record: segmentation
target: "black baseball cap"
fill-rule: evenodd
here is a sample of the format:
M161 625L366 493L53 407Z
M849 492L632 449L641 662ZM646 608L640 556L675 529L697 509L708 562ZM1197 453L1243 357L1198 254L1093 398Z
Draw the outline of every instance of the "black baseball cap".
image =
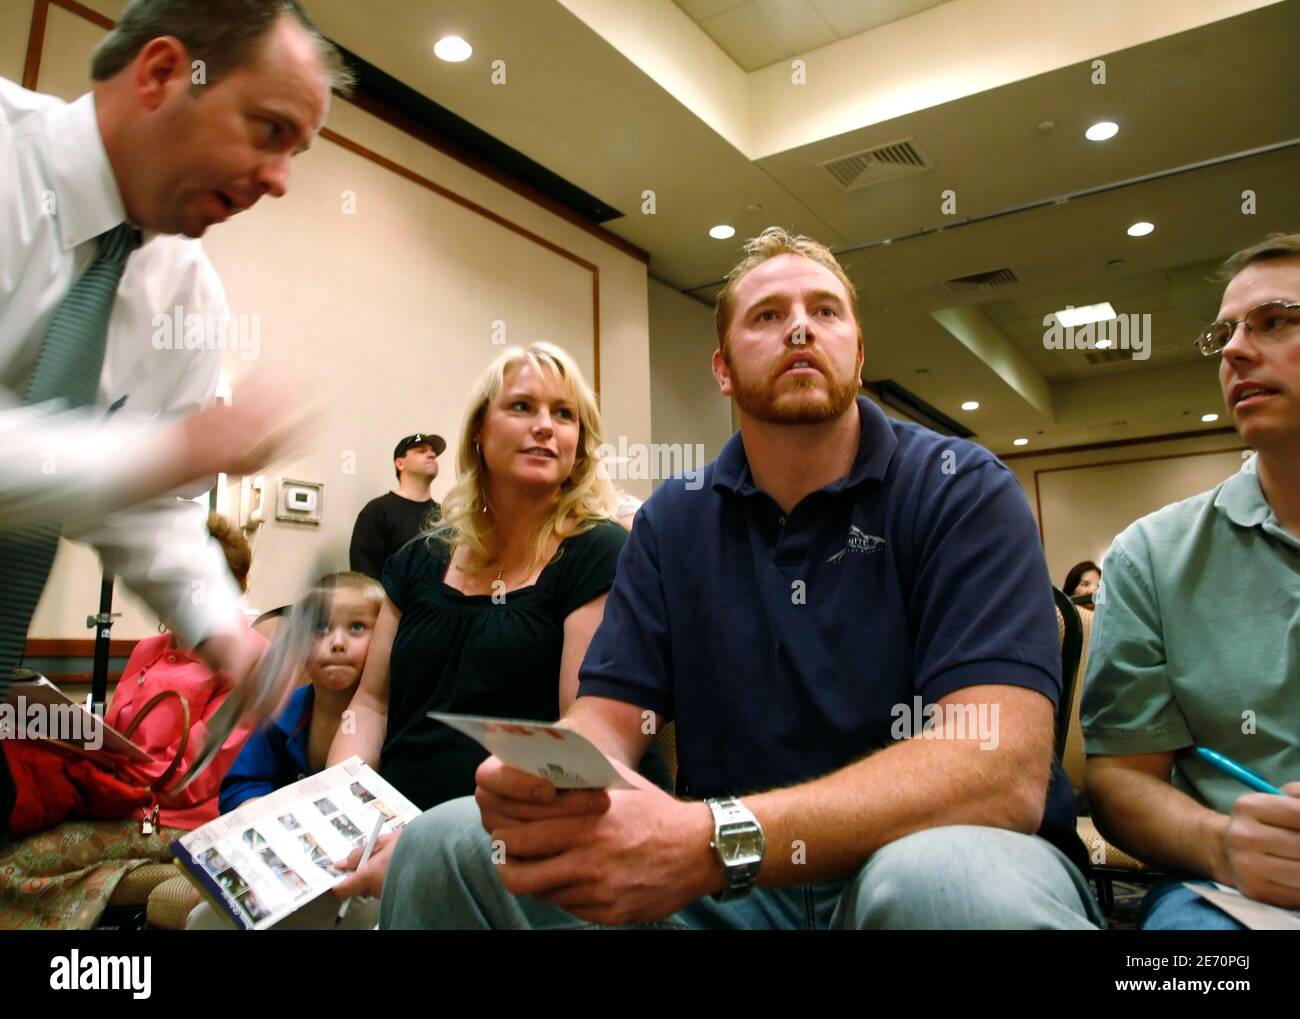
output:
M441 436L431 433L416 433L400 440L395 447L393 455L394 460L403 457L407 450L418 445L428 443L433 447L436 455L441 456L446 448L446 441Z

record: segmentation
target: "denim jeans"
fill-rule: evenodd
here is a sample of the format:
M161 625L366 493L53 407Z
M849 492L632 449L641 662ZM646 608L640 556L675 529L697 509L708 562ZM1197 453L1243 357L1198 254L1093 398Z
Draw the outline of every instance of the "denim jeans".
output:
M747 896L723 904L705 896L658 922L635 925L644 928L695 929L1089 929L1102 925L1102 915L1082 874L1058 849L1039 837L986 827L952 826L916 832L877 850L851 879L799 886L757 889ZM470 796L438 805L410 824L397 843L386 879L380 914L380 929L576 929L596 926L529 896L514 897L500 881L476 802Z
M1182 881L1174 881L1155 886L1149 891L1144 901L1140 925L1142 930L1242 930L1246 928L1215 905L1184 885Z

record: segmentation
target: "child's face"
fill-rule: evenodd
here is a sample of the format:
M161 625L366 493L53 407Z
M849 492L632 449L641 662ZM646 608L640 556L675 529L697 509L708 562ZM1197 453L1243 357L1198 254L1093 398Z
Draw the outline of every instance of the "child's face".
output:
M315 686L331 690L345 690L357 684L362 674L377 614L372 602L361 592L345 588L336 588L332 593L332 611L328 630L321 633L313 650L308 670L310 679Z

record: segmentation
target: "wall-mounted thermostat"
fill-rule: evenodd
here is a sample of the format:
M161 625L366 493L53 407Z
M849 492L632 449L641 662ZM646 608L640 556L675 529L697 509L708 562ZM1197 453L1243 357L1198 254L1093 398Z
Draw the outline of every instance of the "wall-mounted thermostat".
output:
M321 519L323 496L323 483L285 479L281 479L279 486L279 496L276 515L277 520L319 525Z

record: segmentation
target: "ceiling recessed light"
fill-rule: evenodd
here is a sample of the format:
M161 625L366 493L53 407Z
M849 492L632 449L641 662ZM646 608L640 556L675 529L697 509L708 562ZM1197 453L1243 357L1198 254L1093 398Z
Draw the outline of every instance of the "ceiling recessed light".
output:
M715 239L723 240L731 238L735 235L735 228L729 225L723 224L712 226L709 231L709 236Z
M1074 327L1096 322L1112 320L1117 317L1112 305L1107 301L1102 303L1078 307L1068 306L1064 309L1054 312L1053 315L1062 327Z
M966 401L961 404L961 409L965 411L973 411L979 409L980 405L978 401Z
M1013 440L1013 445L1018 446L1026 446L1029 442L1029 438L1017 438Z
M1088 140L1095 141L1102 141L1107 140L1115 136L1119 129L1116 123L1108 121L1102 121L1093 124L1086 130L1085 135Z
M1218 420L1219 416L1217 413L1208 413L1201 416L1201 422L1210 423Z
M1141 221L1133 224L1126 231L1129 236L1136 237L1145 236L1149 234L1155 229L1153 224L1149 222Z
M448 62L463 62L471 56L473 51L471 46L462 37L451 35L439 39L434 46L434 52L437 57Z

